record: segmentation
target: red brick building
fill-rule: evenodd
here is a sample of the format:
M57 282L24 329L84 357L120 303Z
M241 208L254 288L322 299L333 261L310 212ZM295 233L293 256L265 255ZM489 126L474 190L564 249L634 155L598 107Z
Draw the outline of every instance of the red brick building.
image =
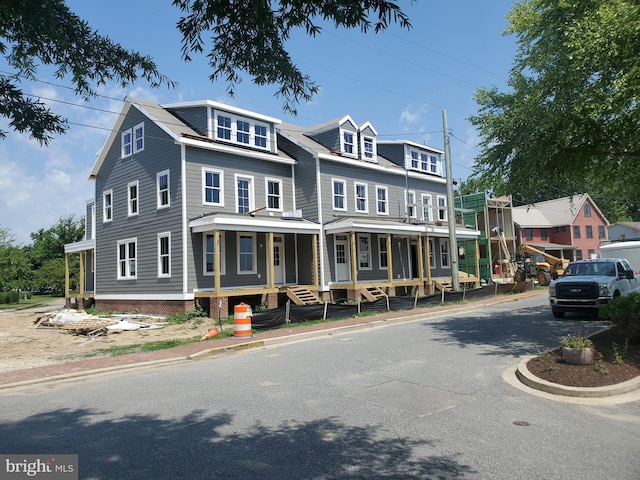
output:
M542 249L553 255L574 260L588 258L593 254L598 253L600 242L607 239L607 227L609 223L591 197L587 193L529 205L513 207L513 215L518 245L524 243L532 245Z

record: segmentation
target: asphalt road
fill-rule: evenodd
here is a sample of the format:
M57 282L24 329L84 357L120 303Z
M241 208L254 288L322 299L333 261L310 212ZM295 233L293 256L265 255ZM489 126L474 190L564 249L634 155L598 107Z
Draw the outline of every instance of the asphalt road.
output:
M86 379L70 384L38 386L0 393L0 453L78 453L81 479L450 479L578 479L585 478L640 479L640 402L571 403L533 394L504 381L522 356L533 354L579 328L596 331L602 323L573 316L562 320L552 318L544 296L465 312L319 338L162 367Z

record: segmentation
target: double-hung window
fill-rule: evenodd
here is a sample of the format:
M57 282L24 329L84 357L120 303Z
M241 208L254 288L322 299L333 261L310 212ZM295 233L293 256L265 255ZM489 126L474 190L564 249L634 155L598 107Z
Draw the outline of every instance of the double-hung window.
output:
M370 239L370 235L357 235L358 243L358 261L359 269L366 270L372 270L371 262Z
M426 153L422 153L421 152L420 157L421 162L420 167L422 171L428 171L429 162L428 160L428 156Z
M429 158L430 172L434 174L438 174L442 173L439 170L438 165L439 167L438 157L434 155L429 155Z
M122 158L130 156L132 153L136 153L144 149L144 123L140 123L129 129L122 131L121 138L121 154Z
M113 193L112 189L107 191L103 192L103 222L111 222L113 218Z
M447 221L447 205L446 198L447 197L438 195L437 197L438 209L438 220L443 221Z
M333 179L333 210L347 210L345 199L346 195L346 182L343 180Z
M364 213L368 212L367 185L368 184L358 183L356 182L354 185L355 191L355 208L356 212Z
M375 142L373 138L364 136L363 141L363 153L365 160L372 161L376 155L375 148Z
M158 277L171 277L171 236L170 232L158 234Z
M223 188L223 171L203 168L202 172L203 188L203 204L209 205L224 206Z
M377 198L376 203L376 209L378 214L385 215L389 215L388 206L388 188L384 186L376 186L376 194Z
M269 210L282 211L282 180L274 179L266 178L266 193L267 197L266 201L267 209Z
M137 278L136 260L137 258L137 238L130 238L132 239L121 240L117 242L118 258L118 270L117 279L133 279Z
M236 175L236 197L237 213L247 213L253 210L253 177Z
M255 254L256 256L255 248L256 238L255 233L237 233L238 255L238 274L247 274L256 273L256 263Z
M442 238L440 240L440 254L441 266L444 268L449 268L450 266L449 245L449 241Z
M139 187L139 182L135 181L129 183L127 187L128 197L128 216L133 216L138 215L138 209Z
M343 131L343 137L342 135L343 145L343 152L349 155L355 155L355 145L354 141L355 133L348 131Z
M250 140L250 126L249 122L237 120L237 139L238 143L249 144Z
M435 259L435 255L434 240L431 238L429 238L428 243L429 255L428 253L430 269L431 268L432 269L436 268Z
M416 218L416 196L415 191L408 191L407 194L406 203L407 201L407 216L410 218Z
M214 246L215 240L214 234L205 233L204 250L204 275L213 275L215 272L215 259L214 254L215 250ZM226 273L225 262L225 257L224 250L225 252L224 232L219 233L219 247L220 269L220 274L223 275Z
M255 130L255 141L254 139L255 146L263 148L267 148L267 142L268 138L267 134L268 130L266 125L257 124L254 126Z
M388 270L388 255L387 240L386 236L379 235L378 238L378 243L379 247L378 251L379 263L379 268L382 270Z
M428 194L421 194L422 217L424 222L433 222L432 211L432 196Z
M157 189L157 209L170 207L170 194L169 190L170 184L170 175L169 170L164 170L166 171L159 172L156 177Z
M411 158L411 168L414 169L418 169L419 167L419 152L414 150L411 150L410 154Z
M231 140L231 117L222 115L217 115L217 138L225 140Z

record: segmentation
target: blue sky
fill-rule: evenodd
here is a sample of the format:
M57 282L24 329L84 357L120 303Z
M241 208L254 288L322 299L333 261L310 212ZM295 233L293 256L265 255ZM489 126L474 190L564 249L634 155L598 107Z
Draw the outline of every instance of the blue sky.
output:
M191 63L182 62L180 51L180 34L175 26L181 14L168 0L68 0L68 7L96 29L126 47L152 56L163 73L179 84L177 89L151 89L143 81L122 90L117 84L100 88L98 97L87 103L75 96L68 80L54 78L52 68L38 71L40 81L21 84L25 92L39 97L72 123L70 131L45 147L23 135L11 132L0 143L0 226L8 228L18 244L30 244L30 232L51 227L60 217L74 215L78 218L83 215L85 202L94 195L94 183L88 179L89 173L127 94L166 103L210 99L230 104L304 126L310 126L349 114L358 123L371 122L381 139L405 139L443 149L442 110L447 111L454 178L463 179L470 175L478 144L477 133L467 119L478 111L472 95L477 88L495 85L504 91L516 48L515 37L501 35L508 25L505 18L515 0L452 0L399 1L414 27L408 32L394 25L387 33L377 35L326 27L315 39L295 31L287 45L294 62L322 88L311 103L300 105L295 118L283 113L281 100L274 97L275 86L256 87L248 77L237 87L235 98L227 98L225 82L211 83L206 56L197 54ZM4 58L0 58L0 71L9 71ZM0 119L0 129L8 130L7 122Z

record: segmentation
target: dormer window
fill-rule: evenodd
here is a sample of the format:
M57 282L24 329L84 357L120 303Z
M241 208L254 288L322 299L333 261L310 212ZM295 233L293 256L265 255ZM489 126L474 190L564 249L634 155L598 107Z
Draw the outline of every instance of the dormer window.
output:
M418 151L420 150L412 149L410 151L410 169L416 170L441 176L443 175L439 156L431 153Z
M365 160L370 161L374 161L376 156L375 140L373 137L363 136L363 156Z
M223 141L229 143L257 148L261 150L271 150L270 125L251 118L234 115L221 111L217 111L215 115L215 140Z
M355 137L354 133L348 131L344 131L343 134L343 149L342 147L343 152L347 154L352 155L355 153L354 150L354 137Z

